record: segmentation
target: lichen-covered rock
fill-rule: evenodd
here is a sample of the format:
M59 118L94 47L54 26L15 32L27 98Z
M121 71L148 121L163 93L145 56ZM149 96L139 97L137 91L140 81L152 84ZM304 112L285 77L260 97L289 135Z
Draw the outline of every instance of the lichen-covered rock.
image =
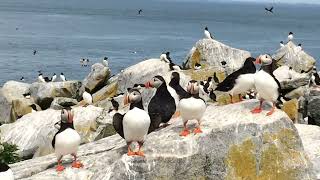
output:
M226 45L215 40L203 39L198 41L194 47L191 50L184 63L184 67L189 69L194 67L195 63L200 63L203 67L207 69L211 69L215 71L221 71L225 72L229 74L238 69L242 66L246 58L250 57L252 55L248 52L243 50L233 48ZM226 65L224 65L220 62L226 61Z
M60 110L66 107L68 107L73 106L78 104L78 101L75 99L63 97L55 97L50 106L51 109Z
M116 95L118 84L117 82L113 82L113 83L107 85L101 89L97 92L92 95L93 101L93 103L95 103L103 100L107 98L112 97L115 95Z
M303 144L305 151L313 165L313 169L314 169L318 180L319 178L320 180L320 128L319 126L307 125L299 124L295 124Z
M27 99L22 95L29 92L30 84L13 81L9 81L4 84L4 85L0 90L0 123L8 123L13 122L17 119L16 118L28 113L32 111L31 110L29 106L33 103L33 99ZM12 109L12 105L14 101L14 105L15 103L14 109Z
M103 87L106 83L110 76L111 71L110 71L109 67L107 67L100 63L96 63L91 66L91 71L88 75L83 81L80 93L81 94L84 92L85 88L88 88L91 94L97 91Z
M301 72L303 69L305 72L309 70L315 65L316 61L315 59L302 50L303 51L298 50L297 46L292 42L290 41L283 47L278 50L277 51L272 57L277 60L277 63L279 66L286 65L293 68L296 72Z
M0 126L0 137L2 141L12 143L17 145L19 149L19 153L23 156L28 156L33 155L36 151L40 151L44 152L46 149L51 148L51 142L55 133L58 131L54 126L56 122L60 121L60 117L61 113L59 110L48 109L48 110L31 113L24 116L13 123ZM95 132L97 128L96 119L100 114L102 112L102 108L91 106L85 107L77 107L73 109L74 113L74 124L75 128L80 134L82 138L82 143L90 142L96 139L96 135Z
M231 179L290 179L294 180L309 179L314 179L314 174L311 163L306 156L298 133L292 122L285 113L278 110L270 117L266 116L266 111L260 114L251 114L250 110L257 105L258 101L246 101L246 102L224 106L209 106L203 119L202 126L203 133L197 135L191 134L187 137L182 137L178 134L183 128L181 119L171 120L172 125L148 135L143 148L146 156L145 158L137 157L129 157L125 154L127 150L126 143L117 135L112 136L81 146L78 154L80 160L84 163L84 168L79 170L70 168L71 156L65 159L66 170L61 173L56 173L53 167L56 163L55 155L50 155L14 164L11 166L16 178L25 178L29 180L52 179L67 179L71 177L77 177L81 180L87 178L92 180L105 179ZM195 122L189 122L190 129L195 128Z
M79 81L67 81L63 82L58 82L38 83L33 83L30 88L31 95L39 106L44 110L50 107L51 104L55 97L64 97L76 99L79 99L79 90L81 86L81 82Z

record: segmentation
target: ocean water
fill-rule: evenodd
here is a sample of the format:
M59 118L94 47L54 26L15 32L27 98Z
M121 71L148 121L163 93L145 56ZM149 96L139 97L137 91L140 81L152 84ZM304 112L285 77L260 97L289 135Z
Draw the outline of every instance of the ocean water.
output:
M216 39L233 47L248 50L255 56L261 53L272 53L279 48L279 41L285 40L289 31L295 32L295 43L302 43L305 51L317 59L320 59L320 6L314 5L257 4L241 3L184 2L155 0L72 0L1 0L0 5L0 85L9 80L19 80L23 75L28 83L36 80L38 70L43 71L46 76L50 76L54 73L64 73L68 79L82 80L88 73L91 67L80 67L79 58L89 58L91 63L98 62L105 56L109 56L109 63L114 74L127 67L148 58L158 58L162 51L170 51L173 59L176 63L182 63L189 50L199 39L203 38L203 28L207 26ZM275 5L275 15L265 14L264 6ZM140 8L144 10L141 16L137 12ZM33 56L33 50L38 50L37 54Z

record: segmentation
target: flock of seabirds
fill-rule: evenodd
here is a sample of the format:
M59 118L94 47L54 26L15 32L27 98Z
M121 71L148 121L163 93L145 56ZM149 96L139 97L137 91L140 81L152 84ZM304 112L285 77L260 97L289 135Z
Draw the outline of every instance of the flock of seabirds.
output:
M291 100L284 96L289 91L281 89L280 83L276 78L273 73L276 69L275 60L268 54L261 55L256 58L250 57L246 59L242 67L229 75L221 83L215 73L205 81L190 80L185 90L180 84L180 76L179 71L183 68L173 63L169 52L161 53L160 60L168 64L172 72L170 81L168 84L162 76L155 76L147 82L143 84L135 84L132 88L128 88L126 94L121 93L110 99L113 107L109 112L113 117L113 126L117 133L126 141L128 148L127 156L145 156L141 148L148 134L159 129L168 126L171 119L181 116L183 123L183 128L179 135L183 137L188 136L191 132L187 125L189 120L197 120L197 124L192 134L202 134L201 121L207 106L205 96L215 101L215 91L227 92L231 98L231 102L235 103L234 97L238 96L240 100L258 98L260 102L258 107L250 111L255 114L263 111L262 105L264 101L272 102L272 106L270 110L266 115L270 117L283 101ZM70 154L74 157L71 167L79 168L84 166L77 158L77 151L81 141L80 134L74 129L73 120L73 113L70 106L61 111L61 120L54 125L58 130L53 139L52 143L58 162L55 170L59 172L65 169L62 163L62 156ZM143 106L141 90L156 88L156 92L151 99L146 112ZM0 179L9 180L13 179L13 173L8 165L0 163ZM119 96L123 96L124 101L124 105L130 105L129 110L124 114L118 113L119 103L113 99ZM320 78L315 67L312 70L311 84L320 85ZM85 105L92 104L92 96L87 88L82 95ZM43 82L55 81L57 77L55 73L51 79L44 77L39 71L38 81ZM203 33L207 39L214 39L206 26ZM138 151L132 150L130 145L134 142L138 143ZM288 35L288 41L292 41L294 37L292 31ZM102 63L108 67L108 58L104 57ZM195 64L194 70L201 70L201 64ZM59 78L63 81L67 81L62 72ZM257 71L255 64L260 64L261 68ZM285 44L281 41L280 45L282 48ZM224 61L220 63L225 66L227 62ZM301 45L298 45L299 50L302 50ZM243 92L247 94L242 98ZM216 89L212 88L214 83ZM250 90L254 87L255 91ZM291 72L294 69L290 68Z

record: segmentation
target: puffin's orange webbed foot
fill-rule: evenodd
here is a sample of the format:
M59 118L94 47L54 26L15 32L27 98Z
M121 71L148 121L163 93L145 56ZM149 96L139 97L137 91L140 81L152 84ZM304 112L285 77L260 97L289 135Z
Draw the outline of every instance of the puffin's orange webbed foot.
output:
M180 134L180 136L185 136L185 137L190 134L190 131L188 129L184 129Z
M137 154L129 149L127 155L129 156L133 156Z
M137 156L145 157L144 152L140 151L139 151L135 153Z
M256 108L251 111L253 114L260 113L262 112L262 108L258 107Z
M75 168L82 168L83 166L83 164L79 161L75 161L72 163L72 167Z
M65 169L64 166L60 165L59 164L56 168L56 171L59 172L63 171Z
M203 132L200 128L199 126L198 128L194 129L193 133L196 134L202 133Z

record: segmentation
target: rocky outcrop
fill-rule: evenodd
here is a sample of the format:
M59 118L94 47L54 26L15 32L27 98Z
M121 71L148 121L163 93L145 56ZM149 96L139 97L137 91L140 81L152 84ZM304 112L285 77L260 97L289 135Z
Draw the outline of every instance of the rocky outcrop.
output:
M116 95L118 84L117 82L113 82L113 83L107 85L101 89L97 92L92 95L93 100L93 104L94 103L101 101L110 97L114 97L112 96Z
M110 71L109 67L107 67L100 63L95 63L97 64L93 64L91 68L91 72L88 75L83 81L80 93L81 94L84 92L85 88L88 88L91 94L97 91L103 87L106 83L110 76L111 71Z
M308 115L313 119L314 119L316 125L320 126L320 113L319 109L320 105L320 88L318 87L312 87L310 90L310 95L309 97L307 109L308 109Z
M67 81L65 82L59 82L39 83L33 83L30 88L30 91L32 96L38 105L44 110L50 107L51 104L55 97L66 97L68 98L79 99L79 90L81 86L81 82L79 81Z
M57 163L54 154L14 164L11 166L16 179L23 178L32 180L49 179L67 179L76 177L80 180L85 179L201 179L294 179L298 180L305 179L315 179L311 163L304 152L301 140L296 129L286 114L278 110L270 117L265 116L266 111L260 114L251 114L250 110L257 105L258 101L246 101L246 102L224 106L216 106L210 105L207 109L202 124L203 133L199 135L192 134L187 137L182 137L178 134L183 128L181 120L177 119L172 120L170 126L149 134L143 147L146 157L129 157L125 154L127 150L126 143L117 135L112 136L81 146L78 153L80 160L84 163L84 168L79 170L70 168L71 157L66 157L64 163L67 168L63 173L56 173L53 167ZM190 122L189 126L193 129L196 122Z
M78 101L75 99L63 97L55 97L50 106L51 109L60 110L64 109L62 108L73 106L78 104Z
M320 180L320 128L319 126L307 125L299 124L295 124L296 127L298 131L303 144L305 150L308 155L308 157L312 163L313 164L313 168L315 171L318 180L319 178Z
M298 46L297 46L292 42L290 41L283 47L276 51L276 53L272 56L276 61L277 59L277 63L280 67L282 65L286 65L293 68L296 72L301 72L303 69L305 72L308 71L315 65L316 61L314 58L309 55L304 51L299 50Z
M9 81L4 84L0 91L0 123L7 123L14 122L18 116L19 117L31 112L31 107L30 109L29 105L33 104L33 100L26 98L22 95L29 92L30 84L13 81Z
M186 69L194 68L194 65L197 63L201 64L203 68L207 69L208 68L218 72L220 71L225 72L229 74L238 69L242 66L246 58L250 57L252 55L247 51L233 48L226 45L215 40L203 39L198 41L194 47L192 48L185 61L183 65ZM222 61L225 61L227 64L223 65Z
M49 109L44 111L40 111L28 114L17 120L15 123L7 124L0 126L0 132L1 130L0 138L5 142L16 144L19 148L19 153L23 156L28 157L34 154L37 150L38 154L43 155L46 153L39 153L42 152L50 152L52 139L57 130L54 126L56 122L60 121L60 117L61 111ZM80 134L82 138L82 143L86 143L95 140L98 135L96 133L97 125L96 120L100 115L102 111L102 108L91 106L85 107L77 107L73 109L74 113L74 124L75 128Z

